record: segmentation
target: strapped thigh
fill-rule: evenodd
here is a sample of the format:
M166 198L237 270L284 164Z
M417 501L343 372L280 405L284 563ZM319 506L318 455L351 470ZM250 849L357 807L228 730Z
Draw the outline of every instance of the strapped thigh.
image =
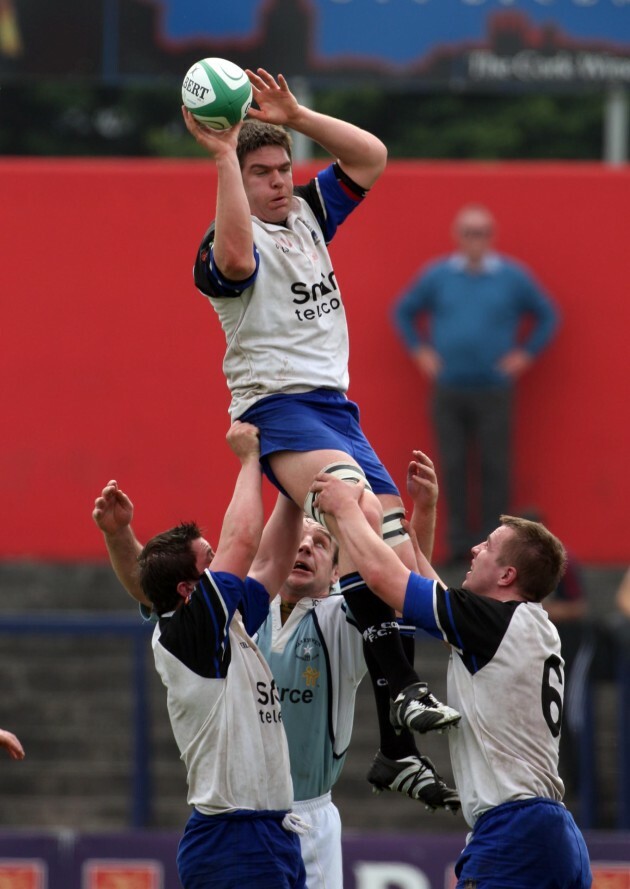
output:
M351 484L355 484L362 480L365 482L365 490L372 491L372 488L368 481L361 467L357 464L338 461L330 464L322 468L321 472L333 475L343 481ZM309 491L304 502L304 513L325 527L330 531L326 523L325 514L314 506L314 500L317 495L313 492Z

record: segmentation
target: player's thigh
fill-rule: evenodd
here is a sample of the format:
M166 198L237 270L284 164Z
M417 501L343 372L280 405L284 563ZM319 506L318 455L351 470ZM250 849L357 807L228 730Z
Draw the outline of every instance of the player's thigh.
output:
M401 540L401 542L392 546L396 554L404 565L412 571L418 571L418 565L413 545L410 539L405 535ZM404 518L405 512L405 508L400 495L385 493L376 495L378 499L384 514L390 513L395 510L399 511Z
M269 455L268 460L271 469L278 481L298 506L303 504L315 476L326 466L332 463L350 463L357 466L356 461L346 453L340 450L327 449L310 451L280 451Z

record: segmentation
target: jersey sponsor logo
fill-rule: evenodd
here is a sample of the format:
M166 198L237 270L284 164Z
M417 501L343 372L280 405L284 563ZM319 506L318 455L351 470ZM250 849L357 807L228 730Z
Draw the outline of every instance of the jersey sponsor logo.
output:
M326 277L322 272L320 282L309 285L299 281L291 285L291 290L295 295L293 302L298 305L302 305L310 301L315 303L323 297L327 297L332 293L338 292L338 288L334 271L335 270L331 270Z
M256 683L258 711L259 718L262 724L281 723L282 719L281 713L279 708L280 696L276 683L273 679L270 683L264 681L260 681Z
M294 295L293 302L300 307L295 309L295 314L299 322L315 320L340 310L342 306L334 271L330 271L326 277L322 272L320 281L310 285L301 281L296 282L291 285L291 291Z
M312 688L302 689L298 688L280 687L278 692L281 703L310 704L314 698L314 693ZM317 678L320 673L309 668Z

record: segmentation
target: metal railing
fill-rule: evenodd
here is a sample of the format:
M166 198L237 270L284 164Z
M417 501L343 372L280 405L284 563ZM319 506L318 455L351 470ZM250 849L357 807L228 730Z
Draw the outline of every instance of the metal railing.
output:
M132 648L132 686L130 692L132 696L132 768L130 811L130 826L134 828L147 827L150 821L152 790L150 770L150 725L147 687L148 683L146 666L147 644L153 630L153 624L141 620L137 613L94 612L89 614L66 612L35 613L6 615L0 616L0 633L15 635L69 635L85 637L96 636L129 637Z
M137 614L102 612L87 613L55 612L45 613L0 615L0 633L14 635L70 635L83 637L98 636L128 637L132 647L132 680L130 692L132 696L132 765L129 827L142 828L149 826L152 807L151 746L146 659L148 641L153 630L153 624L140 620ZM613 646L613 672L610 678L616 689L617 772L618 776L616 825L619 830L630 830L630 621L607 628L603 644ZM601 787L596 766L596 723L594 717L594 700L599 680L593 667L597 662L596 645L594 655L585 676L582 725L578 735L579 753L578 820L582 829L598 828L598 795Z

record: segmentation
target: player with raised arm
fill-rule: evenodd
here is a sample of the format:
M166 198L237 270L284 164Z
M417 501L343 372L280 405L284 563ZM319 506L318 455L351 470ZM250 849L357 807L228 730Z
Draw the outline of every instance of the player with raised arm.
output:
M401 564L371 529L359 505L362 483L352 488L320 473L311 486L319 509L333 518L338 536L344 542L372 590L402 612L405 619L450 644L451 654L448 670L448 699L462 714L459 730L449 736L453 770L465 817L472 831L456 865L457 889L473 886L483 889L587 889L592 881L586 844L573 819L561 802L564 790L558 769L564 679L559 636L541 603L555 588L567 560L563 545L542 524L504 515L498 528L472 549L472 562L461 589L447 588L419 551L420 575Z
M253 425L236 421L226 437L241 464L232 499L225 515L216 554L193 523L183 524L152 538L139 552L139 580L144 600L150 602L159 617L152 640L156 668L167 690L168 711L173 733L187 771L188 801L193 808L178 850L178 870L184 889L241 889L245 882L250 887L303 889L305 877L295 818L290 813L293 797L288 750L275 683L266 662L251 637L269 613L269 592L249 571L262 539L263 511L257 430ZM115 523L130 504L113 490L113 511L97 504L94 518L115 532ZM278 549L272 575L287 573L293 554L288 548L286 562ZM135 546L128 533L121 531L118 542L126 540L128 554ZM119 560L116 570L123 576L124 560ZM118 550L113 542L109 552Z

